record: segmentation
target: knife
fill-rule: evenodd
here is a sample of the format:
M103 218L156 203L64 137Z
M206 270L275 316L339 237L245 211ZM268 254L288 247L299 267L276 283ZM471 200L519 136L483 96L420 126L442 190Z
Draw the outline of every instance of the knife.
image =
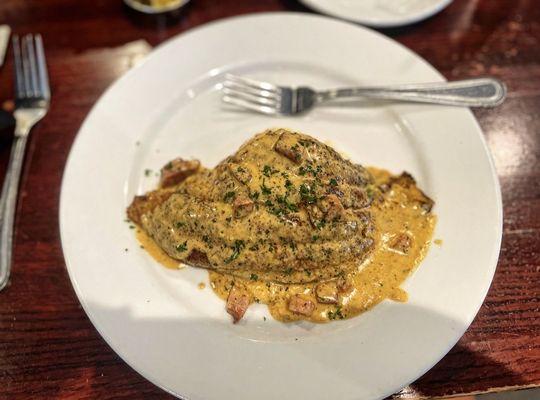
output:
M8 132L11 133L11 129L14 125L15 122L12 114L1 109L0 110L0 145L4 138L9 138ZM0 25L0 67L3 65L11 31L10 27L6 25Z

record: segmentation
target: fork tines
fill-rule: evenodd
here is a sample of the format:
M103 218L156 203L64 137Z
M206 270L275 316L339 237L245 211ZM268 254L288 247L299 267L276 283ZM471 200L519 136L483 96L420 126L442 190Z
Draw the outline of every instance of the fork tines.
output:
M50 95L47 70L42 38L39 34L36 35L28 34L21 38L15 34L12 40L14 55L16 83L16 100L40 100L49 101Z
M227 74L224 81L222 91L224 95L222 99L224 102L256 111L268 114L277 114L281 106L282 100L282 89L279 87L270 83L258 81L243 77Z

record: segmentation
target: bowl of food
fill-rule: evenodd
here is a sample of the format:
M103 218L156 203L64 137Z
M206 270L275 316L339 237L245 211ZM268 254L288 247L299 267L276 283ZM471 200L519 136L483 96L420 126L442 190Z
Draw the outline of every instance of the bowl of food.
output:
M190 0L124 0L124 3L131 8L146 14L158 14L170 12L181 9L184 6L190 2Z

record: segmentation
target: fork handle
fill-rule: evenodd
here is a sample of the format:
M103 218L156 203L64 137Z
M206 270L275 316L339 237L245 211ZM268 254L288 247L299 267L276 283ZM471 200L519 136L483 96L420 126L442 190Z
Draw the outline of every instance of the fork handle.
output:
M11 268L13 232L19 182L22 168L28 135L19 135L16 133L12 147L8 168L2 188L2 193L0 199L0 291L4 288L8 282Z
M360 97L367 98L394 100L460 106L481 107L492 107L501 104L506 95L506 86L500 81L493 78L474 79L440 83L414 84L379 87L368 87L346 88L317 92L317 101L322 102L344 98L356 98Z

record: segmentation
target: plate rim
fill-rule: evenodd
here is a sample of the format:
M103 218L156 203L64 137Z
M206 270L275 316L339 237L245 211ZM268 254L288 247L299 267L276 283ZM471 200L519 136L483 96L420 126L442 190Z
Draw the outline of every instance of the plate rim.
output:
M352 27L363 30L394 46L397 46L426 66L442 80L446 80L443 75L421 56L397 41L367 27L358 25L350 21L344 20L337 20L326 16L300 12L279 12L265 12L227 17L202 24L169 38L154 48L141 63L131 69L112 82L96 101L86 116L79 128L71 146L62 177L59 206L59 217L60 237L66 269L71 283L79 301L89 319L94 327L112 350L128 365L140 375L167 393L182 399L189 399L185 395L179 394L159 383L159 378L151 375L146 371L143 373L120 353L110 339L96 322L96 318L92 313L89 306L73 273L72 261L68 258L66 247L67 240L66 235L65 199L67 188L66 180L70 166L73 162L75 150L80 142L82 136L80 134L87 125L105 97L119 85L133 75L140 69L156 54L172 43L192 34L196 34L199 30L210 29L222 24L229 24L237 20L286 16L293 16L350 25ZM472 324L484 302L493 280L501 250L503 227L503 213L501 189L492 154L487 144L486 139L478 121L470 109L466 109L467 115L474 125L489 163L491 178L496 197L497 217L496 225L497 241L493 245L489 270L489 282L481 296L482 301L477 304L470 318L466 319L462 330L457 330L453 341L442 351L435 361L412 380L403 385L389 389L381 399L400 390L418 379L437 364L455 345Z
M347 21L358 23L375 28L395 28L415 24L431 17L442 11L451 4L454 0L439 0L439 2L430 8L421 12L408 17L395 20L386 20L378 18L365 18L357 16L347 16L334 9L319 5L318 0L300 0L305 6L317 12Z

